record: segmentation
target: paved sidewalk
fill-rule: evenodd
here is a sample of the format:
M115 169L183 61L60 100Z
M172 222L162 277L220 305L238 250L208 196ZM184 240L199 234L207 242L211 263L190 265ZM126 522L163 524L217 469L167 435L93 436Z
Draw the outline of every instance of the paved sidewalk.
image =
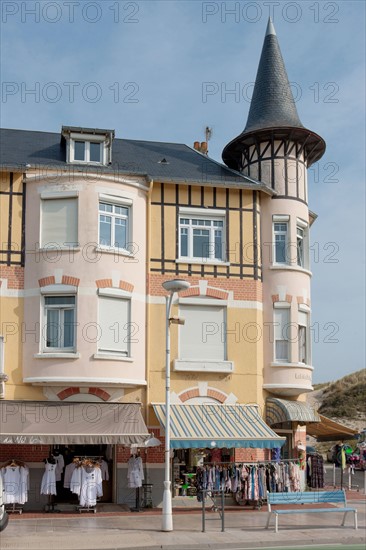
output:
M11 517L8 527L0 536L1 550L63 550L160 549L202 550L213 549L277 547L304 545L338 544L348 548L353 544L365 544L365 515L366 502L360 499L348 503L358 509L359 528L356 532L353 527L353 519L350 514L347 520L347 527L340 527L343 514L303 514L281 517L279 534L275 534L273 528L265 529L267 514L265 510L244 510L226 511L225 516L225 532L221 532L221 525L218 513L206 511L206 532L202 533L201 514L197 511L174 512L174 531L169 533L161 532L161 516L159 511L149 511L137 513L118 513L81 515L73 514L45 514L27 518L27 514Z

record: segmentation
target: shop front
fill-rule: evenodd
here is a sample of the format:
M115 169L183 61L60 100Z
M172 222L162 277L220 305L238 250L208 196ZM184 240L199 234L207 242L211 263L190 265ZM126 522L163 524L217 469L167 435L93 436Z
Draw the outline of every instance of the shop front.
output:
M7 504L15 510L41 510L52 511L56 508L77 510L95 508L96 503L116 503L128 500L128 492L126 481L121 477L117 462L120 451L137 445L143 447L146 440L150 437L141 414L141 406L137 403L99 403L8 401L1 401L0 406L0 421L1 425L0 446L0 456L2 472L6 479Z
M270 461L272 449L280 449L284 444L286 439L277 435L260 417L257 405L236 405L205 403L199 404L172 404L170 412L171 422L171 436L172 484L173 497L191 497L197 494L198 477L203 470L210 476L212 487L218 489L225 486L227 495L233 494L236 482L234 478L240 475L244 464L253 467L265 462ZM164 429L166 420L165 411L165 404L155 403L153 409L162 429ZM157 484L163 486L161 478ZM158 473L154 469L155 479ZM155 494L157 500L160 496ZM161 469L160 475L164 474Z

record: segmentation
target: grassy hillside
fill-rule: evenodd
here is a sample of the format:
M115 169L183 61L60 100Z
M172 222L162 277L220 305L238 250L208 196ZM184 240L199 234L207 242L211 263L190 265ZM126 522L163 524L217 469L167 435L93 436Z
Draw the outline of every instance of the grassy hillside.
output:
M329 417L339 417L353 419L366 418L366 368L355 372L327 385L319 384L319 389L324 386L319 412Z

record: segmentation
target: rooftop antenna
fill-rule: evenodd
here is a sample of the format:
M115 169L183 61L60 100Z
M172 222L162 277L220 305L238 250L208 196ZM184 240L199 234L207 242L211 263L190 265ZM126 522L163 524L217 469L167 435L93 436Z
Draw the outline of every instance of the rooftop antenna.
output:
M206 125L205 132L206 142L208 142L211 138L213 134L213 129L207 126Z

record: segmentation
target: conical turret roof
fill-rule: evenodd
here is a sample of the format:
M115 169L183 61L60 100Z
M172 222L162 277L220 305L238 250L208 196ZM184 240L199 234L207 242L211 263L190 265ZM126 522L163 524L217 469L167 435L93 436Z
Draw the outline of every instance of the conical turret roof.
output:
M254 89L247 122L244 132L267 128L290 126L304 128L299 118L277 37L271 19L269 19L266 34L256 77Z
M238 160L244 147L254 143L256 139L267 136L283 138L287 135L296 140L306 140L305 152L311 152L307 159L309 165L321 157L325 149L325 144L322 138L304 127L300 120L285 67L277 37L271 18L269 18L265 37L257 73L247 123L242 133L225 147L223 153L223 161L232 168L238 169Z

